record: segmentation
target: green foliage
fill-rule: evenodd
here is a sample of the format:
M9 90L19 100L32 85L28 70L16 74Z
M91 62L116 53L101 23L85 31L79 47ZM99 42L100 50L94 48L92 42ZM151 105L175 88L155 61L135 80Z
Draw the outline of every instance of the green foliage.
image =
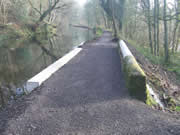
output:
M180 112L180 106L176 106L176 109L175 110L179 112Z
M21 44L23 42L26 40L31 40L33 37L34 36L32 31L25 27L22 27L22 28L19 26L15 24L11 24L3 26L5 27L2 31L1 29L0 36L0 46L3 46L7 48L18 48Z
M51 37L53 37L56 33L56 26L46 23L43 23L39 25L35 32L35 36L36 40L40 42L46 40Z
M94 34L95 32L96 37L101 37L102 33L103 35L103 31L102 27L98 26L98 27L93 28Z
M177 77L180 81L180 52L173 54L171 54L170 61L166 66L165 64L165 68L169 71L173 72L177 74Z
M155 64L159 64L163 62L160 60L163 60L163 57L159 56L158 57L151 54L150 49L147 45L139 45L136 41L130 40L128 38L128 42L136 48L136 50L142 54L147 58L153 63Z

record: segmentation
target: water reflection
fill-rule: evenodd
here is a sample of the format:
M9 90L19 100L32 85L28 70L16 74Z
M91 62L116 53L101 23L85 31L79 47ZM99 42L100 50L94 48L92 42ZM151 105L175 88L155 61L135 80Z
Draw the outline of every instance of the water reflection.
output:
M75 46L81 43L81 42L89 40L93 38L93 36L92 32L85 29L70 27L68 33L63 35L63 34L57 36L50 39L45 43L29 42L24 42L15 46L15 42L13 47L1 47L0 50L0 81L2 84L4 88L8 88L10 90L14 93L16 93L21 92L23 84L29 79L38 73L58 59L68 52ZM5 42L8 44L4 46L12 46L11 43Z

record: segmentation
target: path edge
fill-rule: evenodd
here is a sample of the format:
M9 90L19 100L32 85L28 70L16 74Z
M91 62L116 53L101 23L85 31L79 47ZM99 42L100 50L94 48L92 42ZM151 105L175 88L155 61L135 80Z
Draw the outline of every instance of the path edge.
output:
M82 43L73 49L73 50L66 54L58 60L44 69L39 73L27 81L25 85L25 91L26 95L30 94L32 91L41 86L43 82L44 82L51 77L51 76L65 65L72 59L82 51L82 48L81 48L85 43L86 42L82 42Z

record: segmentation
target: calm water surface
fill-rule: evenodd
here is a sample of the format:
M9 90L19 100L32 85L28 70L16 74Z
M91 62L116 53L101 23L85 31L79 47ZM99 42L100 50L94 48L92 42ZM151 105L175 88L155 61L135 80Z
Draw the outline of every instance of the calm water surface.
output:
M47 43L41 44L41 47L38 43L34 42L30 42L18 44L16 44L16 41L10 43L6 42L8 47L4 48L5 47L0 47L0 81L3 85L4 87L8 87L9 89L13 89L16 91L23 88L23 86L28 79L29 79L41 71L48 66L56 61L56 59L52 56L56 56L58 58L62 57L64 55L82 42L85 41L89 40L93 38L93 34L89 31L85 29L69 27L67 34L61 34L57 37L52 38L52 39L47 41ZM47 51L43 50L44 47Z

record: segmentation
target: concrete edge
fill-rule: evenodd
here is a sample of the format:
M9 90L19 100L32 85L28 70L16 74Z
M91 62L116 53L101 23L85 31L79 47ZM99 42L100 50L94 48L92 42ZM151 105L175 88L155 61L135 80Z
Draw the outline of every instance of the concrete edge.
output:
M135 69L137 73L138 72L140 76L143 75L141 76L145 76L145 78L147 77L146 76L143 70L139 65L135 58L129 49L126 44L123 40L120 40L118 44L118 46L120 57L122 60L122 61L124 65L124 60L128 58L132 59L129 61L134 61L131 63L132 62L127 63L131 65L128 66L134 66L133 69L134 71ZM162 108L164 108L163 102L162 104L158 97L150 86L150 85L147 84L146 79L145 79L144 85L145 83L146 98L152 98L150 99L146 99L146 103L149 105L153 105L154 103L154 102L160 106ZM150 101L150 103L147 103L147 101ZM136 81L135 79L137 78L134 78L135 83Z
M39 73L27 81L25 85L25 93L28 94L30 93L35 89L40 86L41 86L42 83L52 76L52 74L53 74L61 68L66 64L79 53L82 51L82 48L76 48L74 49L55 62Z
M80 48L81 48L85 45L86 41L81 42L79 45L78 45L73 48L73 49Z

